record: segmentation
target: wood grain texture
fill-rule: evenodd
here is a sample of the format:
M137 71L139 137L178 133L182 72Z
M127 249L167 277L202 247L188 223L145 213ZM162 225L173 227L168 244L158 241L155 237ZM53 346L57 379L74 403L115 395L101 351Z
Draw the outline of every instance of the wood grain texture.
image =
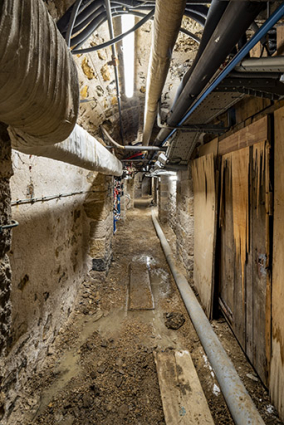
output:
M268 118L266 116L256 121L248 126L243 128L225 139L219 142L219 146L218 153L220 156L246 147L251 146L255 143L262 142L268 140L268 128L267 124Z
M210 142L203 145L198 148L197 157L199 157L213 153L213 154L215 158L218 154L218 138L216 138L211 141Z
M221 179L220 214L220 224L221 228L220 237L220 271L219 298L221 307L229 321L234 332L240 344L254 366L264 384L268 385L268 369L270 358L270 340L271 310L269 306L271 299L271 284L269 268L270 255L269 226L269 189L270 185L269 172L269 155L270 147L268 142L261 142L249 147L222 156Z
M195 236L194 241L194 282L200 296L201 303L207 316L211 319L212 313L214 282L214 261L216 237L216 194L215 175L214 154L204 156L193 161L192 169L194 193L194 232Z
M204 394L198 377L189 352L181 350L182 351L154 352L154 356L156 365L163 407L166 425L214 425L214 423Z
M275 152L274 171L275 175L274 188L274 218L273 241L273 257L272 290L272 351L270 381L270 389L272 401L275 405L282 419L284 419L284 312L283 308L284 304L284 214L284 142L284 107L275 112L274 116L275 120Z

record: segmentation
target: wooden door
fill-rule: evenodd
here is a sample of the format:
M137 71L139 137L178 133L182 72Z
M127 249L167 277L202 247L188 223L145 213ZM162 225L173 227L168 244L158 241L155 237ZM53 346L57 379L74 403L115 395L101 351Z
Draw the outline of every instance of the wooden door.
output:
M221 179L220 212L220 262L219 285L219 303L238 340L263 382L267 385L268 381L268 364L270 356L270 332L271 314L270 305L271 295L269 261L269 183L269 144L265 141L227 154L222 156Z

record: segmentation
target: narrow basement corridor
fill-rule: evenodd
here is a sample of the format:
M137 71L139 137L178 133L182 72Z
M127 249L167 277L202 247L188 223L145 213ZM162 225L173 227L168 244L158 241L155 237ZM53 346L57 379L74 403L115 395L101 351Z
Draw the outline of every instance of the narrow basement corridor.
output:
M284 425L284 1L267 0L0 0L0 425Z
M150 197L137 199L136 209L128 210L126 222L120 221L114 241L112 263L106 280L92 279L92 271L86 280L78 276L81 281L74 309L53 343L49 346L48 353L43 365L29 379L24 390L17 398L8 423L15 425L44 424L81 425L151 425L161 425L165 423L159 385L154 358L154 353L170 353L188 349L193 360L215 424L226 425L233 423L212 370L178 292L162 250L151 219ZM222 317L212 324L244 382L254 401L259 407L266 424L280 424L269 401L268 395L260 383ZM184 408L182 402L182 393L189 395L190 390L180 382L176 389L180 395L180 403L177 407L179 414L179 422L168 422L183 424ZM143 280L148 272L153 299L149 299ZM163 227L174 250L174 235L169 227ZM206 424L210 422L197 419L195 423ZM130 282L130 273L135 274L135 281ZM171 399L166 399L165 403L171 403ZM173 373L168 369L165 375Z

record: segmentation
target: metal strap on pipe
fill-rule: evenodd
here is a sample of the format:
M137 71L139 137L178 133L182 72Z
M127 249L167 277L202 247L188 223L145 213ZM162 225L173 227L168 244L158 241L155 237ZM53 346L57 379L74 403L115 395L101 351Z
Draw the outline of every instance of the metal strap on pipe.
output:
M137 151L141 152L146 151L166 151L167 149L167 147L147 146L143 146L121 145L116 142L109 134L106 129L102 126L101 125L101 129L103 133L108 139L115 147L123 150L132 151Z
M157 234L159 238L165 255L187 310L202 344L215 373L225 399L231 414L236 425L265 425L251 398L245 388L240 378L217 336L214 332L208 320L195 295L185 277L179 271L176 266L170 247L158 222L154 214L154 210L152 210L152 218Z

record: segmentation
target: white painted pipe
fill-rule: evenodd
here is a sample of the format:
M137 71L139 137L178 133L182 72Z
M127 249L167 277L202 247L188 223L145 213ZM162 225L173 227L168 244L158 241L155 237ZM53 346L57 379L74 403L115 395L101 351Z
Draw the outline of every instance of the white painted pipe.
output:
M39 146L36 139L12 128L8 128L9 133L11 140L12 148L26 154L40 156L49 158L77 166L86 169L108 175L121 176L123 171L122 163L113 155L98 141L80 126L76 125L70 136L63 142L52 145Z
M158 222L152 209L152 219L166 258L171 270L187 310L204 349L212 366L231 414L236 425L265 425L256 407L244 386L240 378L217 336L213 330L191 287L184 276L177 268L170 247Z
M149 65L147 81L144 120L143 141L143 145L148 145L151 137L152 129L156 119L158 102L161 96L168 72L173 48L180 28L186 1L184 0L157 0L155 10L153 36Z
M261 72L259 73L268 72L284 72L284 56L276 56L274 57L253 58L245 59L236 66L235 70L239 72Z

